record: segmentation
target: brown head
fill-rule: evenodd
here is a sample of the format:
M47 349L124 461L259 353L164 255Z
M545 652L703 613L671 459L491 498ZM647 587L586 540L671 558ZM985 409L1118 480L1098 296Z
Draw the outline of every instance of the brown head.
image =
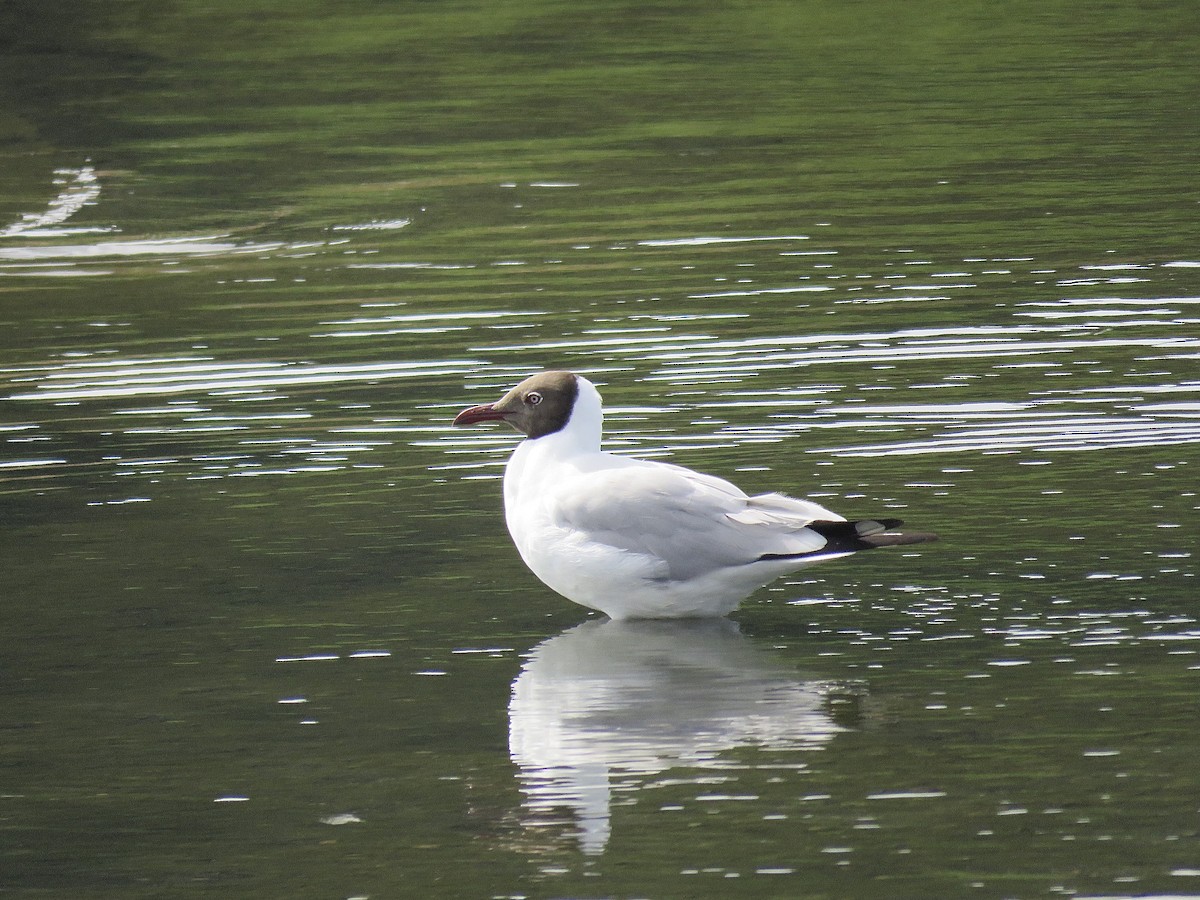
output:
M467 425L485 421L504 421L530 438L536 438L559 431L569 421L579 390L576 375L566 371L545 371L529 377L506 394L498 402L468 408L456 416L453 425Z

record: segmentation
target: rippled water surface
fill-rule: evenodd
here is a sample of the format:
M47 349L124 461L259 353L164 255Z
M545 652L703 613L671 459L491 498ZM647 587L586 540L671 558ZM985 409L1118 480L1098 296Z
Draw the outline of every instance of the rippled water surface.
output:
M0 732L0 892L27 897L661 897L1200 896L1200 636L1196 574L1200 407L1200 253L1195 173L1198 22L1190 4L1083 6L964 7L761 3L747 8L519 4L422 8L257 2L82 5L69 23L21 1L0 12L0 558L5 572ZM542 367L575 368L602 386L609 449L709 470L754 491L784 490L852 515L895 515L943 540L813 567L758 592L729 621L614 624L556 597L523 568L503 529L499 479L516 436L500 429L455 430L449 420Z

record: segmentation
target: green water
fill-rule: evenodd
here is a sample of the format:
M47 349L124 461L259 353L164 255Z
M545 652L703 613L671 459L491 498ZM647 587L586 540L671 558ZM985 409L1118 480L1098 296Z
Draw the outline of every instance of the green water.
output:
M1200 896L1199 674L1196 566L1200 413L1199 13L1192 2L643 4L319 2L9 2L0 7L0 753L0 893L18 897L867 897ZM449 419L543 366L577 368L602 386L610 447L720 474L753 491L784 490L852 515L898 515L943 541L814 567L757 593L727 623L614 625L558 598L524 570L503 529L498 477L514 437L497 430L452 430Z

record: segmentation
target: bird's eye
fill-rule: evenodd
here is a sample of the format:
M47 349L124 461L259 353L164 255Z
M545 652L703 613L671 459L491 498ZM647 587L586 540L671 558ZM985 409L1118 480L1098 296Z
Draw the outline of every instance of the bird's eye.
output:
M531 406L535 406L541 403L543 399L542 394L536 391L531 391L525 395L525 402Z

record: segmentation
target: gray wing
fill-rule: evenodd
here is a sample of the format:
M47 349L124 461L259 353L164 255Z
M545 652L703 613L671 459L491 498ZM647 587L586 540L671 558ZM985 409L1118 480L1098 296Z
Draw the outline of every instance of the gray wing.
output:
M729 482L676 466L630 460L639 463L581 474L558 487L555 506L560 527L586 534L590 540L651 558L665 578L688 579L721 568L751 564L766 556L787 556L820 551L827 539L806 527L814 519L837 520L841 518L817 505L776 494L749 497Z

